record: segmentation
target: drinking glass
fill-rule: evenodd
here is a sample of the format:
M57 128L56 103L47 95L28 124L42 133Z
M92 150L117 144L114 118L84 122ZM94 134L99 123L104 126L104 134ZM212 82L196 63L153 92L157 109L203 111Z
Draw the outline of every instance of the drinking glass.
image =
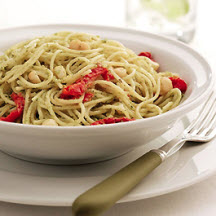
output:
M127 26L155 33L163 34L169 36L173 37L184 42L190 42L194 35L195 31L196 9L197 4L197 0L127 0L126 11L126 20Z

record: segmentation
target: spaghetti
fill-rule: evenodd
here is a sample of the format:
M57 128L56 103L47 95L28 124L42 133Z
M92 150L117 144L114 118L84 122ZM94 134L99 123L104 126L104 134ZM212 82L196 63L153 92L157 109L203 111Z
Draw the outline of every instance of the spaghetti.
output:
M10 114L18 109L14 99L11 95L22 96L24 101L22 108L14 121L18 123L38 125L76 126L87 125L109 122L114 123L128 120L145 118L155 116L168 111L176 107L180 103L182 96L187 87L185 82L176 75L170 72L157 72L159 64L154 61L150 53L144 52L138 55L118 42L113 40L103 40L98 36L83 33L69 32L60 32L49 36L41 37L31 40L19 43L5 51L4 55L0 56L0 120L5 121ZM101 119L110 119L106 121Z

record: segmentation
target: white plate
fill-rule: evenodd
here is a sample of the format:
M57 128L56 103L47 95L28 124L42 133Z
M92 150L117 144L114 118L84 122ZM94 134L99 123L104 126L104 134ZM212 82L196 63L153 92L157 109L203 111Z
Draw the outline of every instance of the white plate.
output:
M99 182L124 166L136 159L150 149L160 146L183 130L189 121L186 118L177 124L161 138L152 142L148 145L138 149L123 156L112 160L99 163L76 166L55 166L32 163L20 160L0 152L0 200L10 202L37 205L62 206L70 206L78 195ZM213 174L216 169L216 147L213 142L204 145L188 146L184 148L166 161L150 175L146 178L132 191L119 202L124 202L138 200L160 195L186 187L202 180ZM49 29L45 26L38 30L37 34L41 35L54 32L52 28ZM11 42L11 45L19 41L17 33ZM77 26L77 32L83 27ZM107 37L112 37L112 31ZM17 147L20 141L17 140ZM88 32L92 32L90 27ZM31 36L36 36L34 32ZM24 29L22 34L25 34Z
M189 122L186 117L183 121L179 122L168 132L161 138L151 143L147 149L143 147L115 159L99 163L75 166L59 166L45 165L28 162L17 159L0 152L0 200L10 202L37 205L60 206L70 206L78 195L99 182L135 159L151 148L157 147L166 142L165 137L168 141L170 136L177 135ZM174 155L166 161L152 173L141 182L136 188L123 198L120 202L134 201L164 194L184 188L201 181L213 174L216 170L216 140L207 144L197 145L199 144L186 145L181 151Z

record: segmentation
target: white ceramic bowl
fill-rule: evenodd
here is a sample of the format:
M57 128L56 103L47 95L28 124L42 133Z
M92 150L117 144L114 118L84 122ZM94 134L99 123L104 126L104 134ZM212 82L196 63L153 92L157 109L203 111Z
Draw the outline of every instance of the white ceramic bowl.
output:
M97 26L79 25L42 25L36 26L23 27L0 30L0 50L3 50L20 41L32 38L38 36L45 35L60 31L76 31L97 34L104 38L114 39L119 41L136 52L149 51L153 53L156 61L160 63L162 70L167 70L178 73L188 84L188 89L182 102L178 107L164 114L154 117L138 120L131 122L108 125L77 127L52 127L25 125L13 123L0 122L0 149L5 152L14 156L28 160L45 163L66 164L94 162L118 156L148 142L161 135L171 127L175 122L183 117L188 112L194 109L206 99L211 90L213 82L211 69L206 61L194 50L182 43L160 36L144 32L119 28Z

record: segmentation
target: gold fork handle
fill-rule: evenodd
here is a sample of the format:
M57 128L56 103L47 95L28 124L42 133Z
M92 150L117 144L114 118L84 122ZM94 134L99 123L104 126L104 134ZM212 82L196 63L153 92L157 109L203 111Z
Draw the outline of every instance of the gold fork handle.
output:
M136 186L140 181L162 163L162 159L160 153L156 151L158 150L154 150L147 153L139 158L116 173L106 179L92 188L80 195L74 202L72 207L72 211L74 216L97 216L105 211L116 203L120 199Z

